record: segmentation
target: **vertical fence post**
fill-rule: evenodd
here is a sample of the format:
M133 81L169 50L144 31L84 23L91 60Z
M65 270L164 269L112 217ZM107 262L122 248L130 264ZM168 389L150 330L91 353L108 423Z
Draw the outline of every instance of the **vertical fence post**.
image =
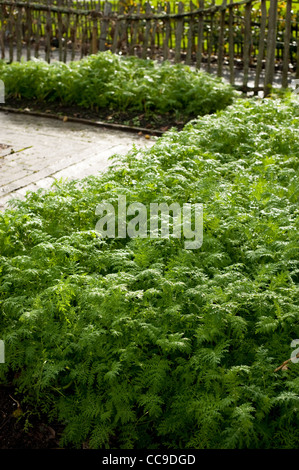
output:
M163 55L164 61L169 59L169 42L171 29L170 20L169 18L166 18L165 23L165 34L163 50ZM167 2L166 7L166 14L170 14L170 6L169 2Z
M63 60L65 64L67 62L67 58L68 42L69 33L70 25L70 13L67 13L66 16L66 28L65 36L64 49ZM69 0L67 0L68 5L69 4Z
M129 48L129 53L130 55L134 55L135 48L137 44L138 30L138 28L139 20L134 20L131 24L131 40ZM140 13L140 5L138 5L137 8L136 12L138 17Z
M203 41L204 25L204 15L202 11L199 15L198 26L198 41L196 57L196 66L199 70L201 68L202 56ZM204 0L200 0L199 3L199 8L203 10L204 8Z
M208 57L207 70L210 74L211 70L211 60L213 48L213 34L214 22L215 12L213 11L211 15L210 26L210 28L208 36ZM215 3L215 0L212 0L212 4L214 7Z
M264 86L264 96L268 96L270 92L271 87L273 83L275 68L275 58L276 40L277 22L278 0L271 0L269 12L268 26L267 47L266 66Z
M27 47L27 60L28 62L31 58L31 43L32 27L32 23L31 10L29 0L27 0L26 13L26 19L27 33L26 37Z
M17 61L19 61L21 60L22 50L22 8L18 6L17 13L16 31L17 47Z
M38 17L36 21L36 26L35 43L35 49L34 54L35 58L38 58L39 56L40 38L41 19L41 17L40 12L36 12Z
M243 63L244 61L243 80L243 89L245 93L247 90L248 83L249 67L250 58L251 38L251 16L252 2L250 2L246 4L245 9L245 15L244 20L245 24L244 39Z
M147 49L148 49L150 33L151 25L151 20L147 18L146 23L145 32L144 37L142 53L142 58L145 59L147 58L147 53L148 53ZM150 3L146 3L146 11L145 9L146 16L150 16L152 12L152 9Z
M153 59L155 58L156 44L156 38L157 36L158 45L157 43L157 48L159 48L159 20L157 19L156 18L153 24L151 35L150 48L151 46L151 58ZM161 14L162 9L162 5L158 5L157 12L159 14Z
M51 3L50 0L48 0L47 3L48 7L46 19L46 26L45 30L46 36L46 45L45 43L46 51L46 60L49 64L50 63L50 59L51 41L51 32L52 28L51 23L51 14L50 7Z
M1 22L1 30L0 34L1 48L1 59L4 60L5 58L5 29L6 29L4 24L5 18L5 5L2 5L1 8L0 13L1 11L1 18L0 16Z
M88 54L88 28L87 19L86 15L82 16L81 17L80 25L81 35L81 58ZM85 0L83 0L83 7L85 11L86 9L86 4Z
M223 0L222 5L222 9L220 13L220 30L219 34L218 55L218 65L217 72L218 78L222 76L223 65L224 45L224 39L225 25L226 7L227 1Z
M283 65L282 76L282 87L287 89L288 85L288 79L289 59L290 55L289 51L290 47L291 31L291 16L292 4L292 0L287 0L286 17L285 29L284 42ZM297 66L298 68L298 63Z
M103 16L104 14L104 19L101 20L100 27L100 33L99 50L101 51L105 51L106 47L106 41L109 25L109 19L107 19L111 12L112 6L107 0L104 5Z
M177 22L176 30L175 47L175 57L174 59L175 63L179 63L181 58L181 43L183 32L184 22L184 18L179 18ZM184 4L180 1L178 8L178 14L183 13L184 9Z
M118 39L120 34L121 26L121 22L117 17L116 20L114 34L112 46L112 52L115 53L117 52L118 48ZM124 8L121 4L118 11L119 15L123 15L124 13Z
M72 49L71 58L72 62L75 58L75 56L77 45L77 39L78 21L78 15L76 14L74 15L73 16L73 20L74 24L72 30Z
M58 38L59 56L59 61L62 61L63 53L62 28L62 16L61 12L58 12L57 15L57 28ZM60 6L62 5L62 1L60 0L58 0L58 6Z
M187 49L186 60L186 64L189 65L191 64L192 52L193 42L193 38L194 20L194 16L192 15L189 20L188 39ZM191 0L190 3L190 11L192 12L194 8L194 5Z
M128 25L128 21L125 17L120 23L119 34L119 50L124 49L125 49L126 52L128 49L128 35L127 31ZM122 13L125 14L125 11ZM130 14L130 11L127 13Z
M93 19L92 36L92 54L96 54L98 51L98 36L97 15L95 14ZM98 12L98 6L99 4L97 2L96 7L96 12Z
M262 65L264 57L265 51L265 43L266 31L267 13L267 9L266 0L261 0L261 21L260 28L259 45L258 47L259 49L257 61L256 70L254 89L254 93L258 95L259 87L260 77L262 69Z
M234 46L235 48L234 41L234 15L233 8L232 3L233 5L233 0L230 0L229 13L229 59L230 79L230 84L233 85L235 84L234 62Z
M84 55L85 34L85 30L82 16L80 17L78 16L79 29L80 53L80 59L82 59Z
M10 5L9 20L8 22L9 26L9 61L12 62L13 62L14 53L13 48L13 33L15 29L15 24L13 14L13 7L14 6Z

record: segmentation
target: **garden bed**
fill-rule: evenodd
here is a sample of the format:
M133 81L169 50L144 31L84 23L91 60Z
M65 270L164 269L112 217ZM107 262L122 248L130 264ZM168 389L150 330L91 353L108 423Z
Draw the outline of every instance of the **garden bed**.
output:
M100 109L97 111L73 105L67 105L52 103L40 102L28 99L9 98L4 105L0 105L0 109L10 109L14 111L33 113L43 113L45 117L49 115L57 116L57 118L68 120L70 118L78 121L85 120L95 123L99 122L108 126L112 126L117 128L117 126L125 127L134 131L159 135L174 127L178 130L182 130L186 123L197 116L191 115L186 118L177 119L175 115L168 113L161 115L147 115L144 113L129 111L123 112L106 109Z
M14 107L53 112L93 120L101 120L124 125L165 131L172 126L181 129L185 123L199 115L212 114L230 105L238 94L233 88L218 78L182 65L172 65L166 62L160 65L152 61L139 59L135 57L120 58L108 52L90 56L77 62L66 64L59 62L48 64L41 60L19 63L6 64L0 61L0 79L4 81L6 105Z
M0 366L0 384L13 384L28 404L48 418L47 426L58 421L63 427L59 446L126 449L298 448L298 364L288 360L293 352L292 340L299 338L298 187L299 152L298 131L299 107L295 95L281 99L257 99L239 100L219 113L205 116L188 123L181 132L169 130L149 150L132 149L125 157L117 157L113 165L103 174L71 182L57 181L51 189L29 193L24 201L15 201L15 206L0 215L0 337L5 343L6 362ZM95 227L99 219L95 208L102 202L117 205L119 195L126 196L127 205L139 202L147 208L153 203L203 204L203 238L201 247L186 250L184 238L101 237Z

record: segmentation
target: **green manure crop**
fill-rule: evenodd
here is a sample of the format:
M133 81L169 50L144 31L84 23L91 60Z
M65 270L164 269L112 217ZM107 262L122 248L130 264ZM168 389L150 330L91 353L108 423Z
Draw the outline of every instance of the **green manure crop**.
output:
M75 105L83 108L96 110L103 109L118 111L142 112L149 116L153 114L168 114L189 118L215 112L224 108L232 102L235 95L234 89L220 79L179 64L174 66L169 63L158 65L153 61L139 59L134 57L123 59L108 52L89 56L79 61L66 64L59 62L48 64L41 60L35 60L30 62L6 64L2 62L0 66L0 77L5 83L6 99L13 98L22 98L42 103L46 102L67 105Z
M64 424L61 446L80 447L84 441L91 448L168 448L172 449L261 448L298 448L299 364L291 361L282 369L276 370L292 353L291 341L299 338L299 204L299 142L298 135L299 113L298 98L291 96L283 99L239 100L220 113L192 120L180 133L173 128L147 150L132 149L125 157L116 157L107 173L71 182L58 182L49 190L30 194L0 215L0 337L6 344L6 362L0 366L0 380L3 385L10 381L35 409ZM126 195L128 202L203 203L203 245L195 250L186 250L182 239L101 238L95 228L97 220L94 209L102 201L116 202L118 195Z

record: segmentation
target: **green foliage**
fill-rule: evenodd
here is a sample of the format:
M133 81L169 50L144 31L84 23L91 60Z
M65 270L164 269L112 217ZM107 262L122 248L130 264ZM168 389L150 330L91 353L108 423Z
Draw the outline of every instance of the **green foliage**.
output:
M124 157L117 157L108 172L77 182L58 182L49 190L30 194L0 215L0 336L6 343L6 363L0 366L0 379L4 384L13 373L15 386L37 407L65 424L62 445L79 446L87 440L92 448L298 448L298 364L289 363L287 370L273 371L292 354L291 341L299 337L298 185L299 145L298 139L299 107L295 97L282 100L240 100L224 111L192 121L179 133L174 129L160 138L152 148L145 150L134 149ZM97 221L94 208L103 200L115 203L119 194L125 194L129 203L137 201L147 205L154 202L204 203L204 235L202 248L186 251L183 239L101 239L94 229Z
M193 71L188 67L180 65L174 66L167 62L159 66L153 61L140 59L133 57L123 59L108 52L88 56L80 61L67 64L57 62L50 65L41 60L20 63L16 62L8 65L1 63L0 68L0 78L5 82L6 97L23 98L33 100L60 103L64 105L77 105L81 107L94 109L108 108L112 110L142 112L148 115L154 113L163 115L167 113L190 118L224 109L227 105L231 104L235 93L231 87L217 78L203 72Z

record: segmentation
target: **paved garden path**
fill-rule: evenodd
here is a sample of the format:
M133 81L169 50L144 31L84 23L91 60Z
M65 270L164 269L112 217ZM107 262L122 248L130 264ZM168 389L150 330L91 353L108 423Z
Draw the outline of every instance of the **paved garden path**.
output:
M50 187L55 179L64 178L77 179L105 170L110 163L107 158L115 154L126 154L134 144L138 147L152 146L156 138L152 137L148 140L138 134L89 126L82 124L10 113L0 112L0 210L4 209L7 205L8 200L15 198L23 198L27 191Z

